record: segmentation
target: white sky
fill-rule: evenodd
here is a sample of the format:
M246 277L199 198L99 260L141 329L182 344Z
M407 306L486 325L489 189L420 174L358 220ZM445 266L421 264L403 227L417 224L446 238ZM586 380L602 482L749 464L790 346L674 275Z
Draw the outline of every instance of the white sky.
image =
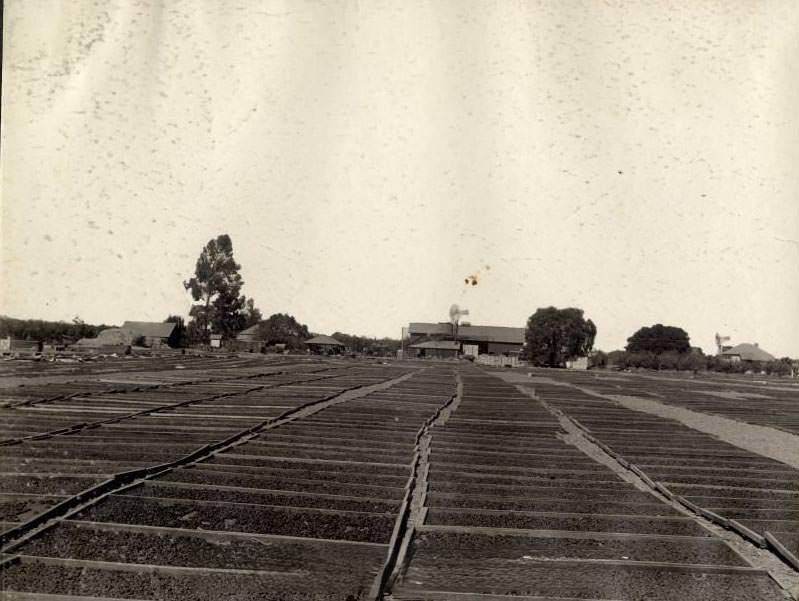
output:
M659 322L686 328L693 343L711 351L716 330L779 355L799 356L799 8L795 1L685 0L681 2L396 0L388 2L80 1L6 0L2 130L2 314L117 324L124 320L162 320L170 313L187 313L191 301L183 286L204 243L220 233L230 233L246 285L264 314L289 311L315 331L397 336L407 321L446 320L453 301L471 309L471 323L522 326L538 306L579 306L598 324L598 348L618 349L637 328ZM462 278L479 270L480 284L466 288Z

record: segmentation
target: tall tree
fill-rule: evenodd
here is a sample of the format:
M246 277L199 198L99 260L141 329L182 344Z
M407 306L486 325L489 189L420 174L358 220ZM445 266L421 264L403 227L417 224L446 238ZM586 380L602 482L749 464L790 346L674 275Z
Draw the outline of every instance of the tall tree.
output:
M304 341L311 337L310 333L306 325L299 323L292 315L279 313L271 315L268 319L260 322L258 331L257 338L264 341L268 344L286 344L289 349L296 350L302 349Z
M583 310L575 308L558 309L554 307L539 308L527 321L525 355L536 365L555 367L563 366L567 360L586 355L592 349L597 330L593 322L583 317Z
M690 340L686 331L677 327L656 324L650 327L642 327L627 340L626 351L631 352L649 352L657 355L663 353L671 351L679 353L684 353L690 351Z
M211 333L221 334L226 339L235 336L246 320L248 307L257 312L252 302L248 303L247 298L239 294L244 283L239 273L240 265L234 260L232 241L228 235L224 234L209 241L203 249L196 263L195 276L184 282L184 286L191 294L194 301L199 301L189 310L192 321L188 326L193 338L201 342L208 342Z
M241 330L247 329L260 323L262 319L262 312L254 306L254 300L252 298L248 299L247 298L242 314Z

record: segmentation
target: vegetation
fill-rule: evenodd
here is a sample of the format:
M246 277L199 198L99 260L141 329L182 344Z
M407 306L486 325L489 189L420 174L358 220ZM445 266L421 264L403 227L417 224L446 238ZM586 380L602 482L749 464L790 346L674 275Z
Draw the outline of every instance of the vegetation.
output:
M184 282L184 286L198 303L192 306L190 313L189 336L193 342L208 343L211 333L221 334L224 340L232 338L240 331L259 322L261 317L260 311L254 307L254 302L239 293L244 283L239 272L241 266L234 260L232 241L228 235L224 234L209 241L203 249L196 263L195 276Z
M401 340L389 338L375 338L363 336L347 334L342 332L337 331L331 336L343 343L348 351L370 355L394 355L401 346Z
M304 341L310 338L311 335L306 325L300 323L292 316L288 314L277 313L272 315L267 319L260 323L255 338L264 341L268 345L281 344L285 344L287 349L292 350L300 350L304 349Z
M681 328L656 324L650 327L642 327L627 340L626 350L630 353L652 353L656 355L669 352L684 353L690 351L690 340L688 334Z
M0 315L0 337L10 337L16 339L41 341L50 344L63 344L73 342L84 337L96 337L99 331L113 326L87 324L77 316L70 323L59 321L52 321L25 319L16 319Z
M186 326L183 317L175 315L170 315L163 321L166 323L175 323L176 325L171 336L167 342L170 347L175 348L186 348L189 342L188 335L188 330Z
M552 307L538 309L528 320L526 330L525 357L535 365L553 367L563 367L568 360L587 355L592 349L597 330L593 322L584 318L583 310L575 308L560 309Z
M668 351L657 353L646 351L637 352L613 351L606 356L608 365L624 369L631 368L640 368L658 370L681 370L696 371L706 369L708 358L701 353Z

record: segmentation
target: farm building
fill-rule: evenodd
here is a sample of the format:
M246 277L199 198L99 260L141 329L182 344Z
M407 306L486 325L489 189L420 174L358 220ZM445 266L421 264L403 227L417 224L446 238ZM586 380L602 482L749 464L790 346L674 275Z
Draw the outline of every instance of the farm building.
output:
M142 342L144 346L155 348L168 346L170 338L175 330L176 324L171 322L148 322L126 321L122 324L121 329L130 332L133 336L133 340Z
M405 332L406 347L413 353L413 349L421 350L419 345L426 342L439 341L447 341L457 343L458 351L475 357L482 354L503 355L517 355L522 351L525 340L525 328L494 326L485 326L466 324L455 326L449 322L431 323L411 322Z
M345 345L341 342L330 336L322 335L317 335L310 339L305 341L305 343L311 352L315 354L325 354L327 355L340 353L344 351Z
M415 356L421 358L457 358L460 348L460 343L449 340L428 340L426 341L417 343L409 346L411 352L411 356Z
M9 336L8 337L0 338L0 354L21 353L31 353L40 352L43 346L42 342L35 340L26 340L16 339Z
M120 328L108 328L99 332L96 338L83 338L76 342L75 346L80 349L95 349L111 347L127 347L138 345L154 348L160 348L169 346L169 341L176 327L175 323L168 322L164 323L154 322L138 322L126 321Z
M743 343L723 351L720 356L729 360L734 363L740 362L753 364L770 362L775 360L774 356L760 348L758 343Z

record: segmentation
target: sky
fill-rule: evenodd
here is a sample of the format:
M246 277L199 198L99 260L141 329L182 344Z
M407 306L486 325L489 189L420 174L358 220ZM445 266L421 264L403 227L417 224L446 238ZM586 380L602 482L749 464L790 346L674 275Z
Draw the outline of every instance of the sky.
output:
M574 1L405 0L383 1L97 1L9 0L5 2L2 107L2 315L119 325L124 320L162 320L169 314L187 314L192 300L182 286L207 240L229 233L245 284L243 290L266 315L288 311L315 331L398 337L408 321L446 321L452 302L469 309L471 324L522 326L539 306L579 307L598 325L597 348L620 349L636 329L657 323L685 328L694 344L711 353L716 331L738 342L754 342L775 355L799 357L799 31L799 5L794 0Z

